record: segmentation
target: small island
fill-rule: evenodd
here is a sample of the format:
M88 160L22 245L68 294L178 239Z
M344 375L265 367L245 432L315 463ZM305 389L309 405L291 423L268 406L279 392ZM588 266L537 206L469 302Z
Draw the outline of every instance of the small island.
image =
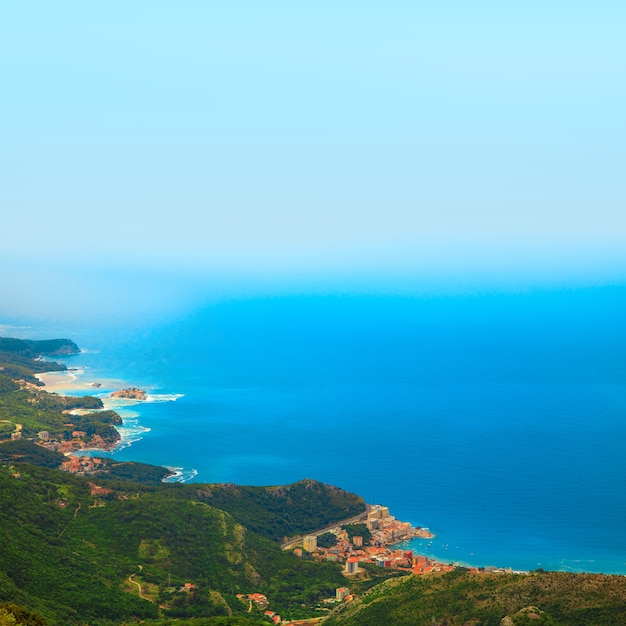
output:
M147 400L147 393L143 390L136 387L131 387L116 391L111 393L111 397L115 398L119 398L136 400L143 401Z

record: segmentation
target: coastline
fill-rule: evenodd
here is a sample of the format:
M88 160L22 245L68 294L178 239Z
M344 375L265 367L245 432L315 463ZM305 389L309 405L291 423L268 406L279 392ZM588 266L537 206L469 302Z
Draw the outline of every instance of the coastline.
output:
M531 571L538 567L560 571L586 571L622 574L626 570L619 568L600 568L591 561L576 565L569 562L564 565L555 560L537 559L537 564L529 559L519 558L515 560L504 559L489 554L485 557L476 549L477 558L469 554L469 550L462 549L471 542L463 543L446 535L447 528L441 519L424 519L418 511L417 515L411 517L407 516L403 519L421 519L437 530L438 537L432 546L426 546L427 540L422 547L418 547L419 539L413 540L412 548L416 552L427 555L438 561L457 564L463 567L471 567L477 562L479 567L503 564L507 569L511 567L516 571ZM77 395L81 392L102 397L104 389L91 387L91 380L106 382L98 378L96 369L78 367L68 371L47 373L38 376L49 382L44 388L47 391L69 392L73 395ZM123 427L117 427L123 439L113 447L112 453L119 458L118 451L124 449L124 458L132 458L133 451L125 449L142 439L146 431L141 431L138 426L142 421L141 417L137 420L138 412L129 420L127 416L127 411L135 410L141 412L140 401L122 401L125 405L110 406L111 398L105 397L105 408L119 409L124 421ZM166 449L165 454L153 456L148 462L163 463L167 466L172 465L184 465L187 460L168 462ZM389 500L391 506L403 501L394 494ZM126 381L121 381L116 385L111 385L111 389L120 388L131 384ZM127 425L134 430L133 434L124 431ZM441 544L450 541L450 550ZM198 465L202 472L202 479L208 474ZM155 430L162 427L157 424L153 424ZM354 488L355 493L361 493L360 489ZM385 494L380 500L386 501L387 497ZM188 480L199 480L191 476ZM180 476L181 483L186 479ZM67 359L68 364L73 360ZM94 449L93 454L99 453ZM181 432L186 429L180 428Z
M55 393L61 392L72 389L95 389L89 382L79 382L79 374L85 370L68 369L68 370L57 372L47 372L35 374L35 378L39 380L48 392Z
M435 536L429 529L399 520L390 514L388 506L367 504L364 512L354 517L340 521L302 536L294 537L280 544L283 550L291 550L301 558L306 551L314 560L340 563L344 565L343 576L350 577L361 574L362 568L371 565L387 570L396 570L418 575L434 572L445 572L454 570L459 566L442 561L406 548L411 539L433 539ZM318 545L317 541L321 537L325 537L323 545ZM329 544L329 535L335 535Z
M66 453L66 457L79 459L103 454L111 458L115 452L127 448L141 439L143 434L151 430L139 424L140 413L129 409L148 402L170 401L178 399L183 394L153 394L147 393L144 399L112 395L132 385L122 379L86 379L86 368L76 367L60 372L48 372L35 375L42 382L46 391L63 395L78 395L82 393L99 397L103 402L105 410L114 410L122 416L123 423L114 427L120 435L120 440L109 446L99 447L87 447ZM430 540L437 536L427 528L421 527L412 527L411 535L397 541L388 539L380 545L390 552L417 540ZM171 473L162 482L188 482L197 475L197 470L163 465ZM446 561L420 550L421 555L435 568L448 567ZM464 567L474 570L476 566L464 562L450 561L449 566ZM505 571L504 568L489 567L495 571Z
M124 385L124 381L117 379L113 379L101 378L97 380L84 379L87 371L85 368L77 367L73 367L63 371L58 371L38 373L34 376L40 381L47 392L63 395L78 395L70 392L86 392L85 395L93 395L99 397L104 401L106 398L103 394Z
M108 458L113 458L115 453L131 446L142 439L151 429L141 424L139 420L141 413L133 409L144 403L175 401L185 394L158 394L142 391L143 397L130 397L122 393L129 388L134 388L125 379L101 378L93 379L86 377L87 369L80 367L74 367L67 370L41 373L36 374L36 378L43 384L43 391L65 396L92 396L102 400L103 408L94 411L114 411L122 418L122 423L113 425L119 436L118 440L109 444L101 441L94 445L85 445L64 451L69 463L74 457L74 465L79 468L76 461L103 455ZM198 473L196 469L189 469L164 465L171 472L162 482L187 482L193 479ZM67 413L78 415L93 411L77 409ZM89 463L82 462L82 470L85 466Z
M92 412L114 410L121 416L122 425L113 425L119 436L118 440L110 443L100 442L96 445L82 445L78 448L62 451L68 458L75 457L94 456L101 454L111 455L117 450L127 447L138 438L129 436L128 432L127 421L129 417L122 408L132 403L110 397L110 389L115 389L123 385L122 381L110 379L91 380L85 379L86 369L79 366L62 371L58 371L38 373L34 376L43 384L43 390L48 393L52 393L64 396L91 396L99 398L103 405L103 409L97 409ZM74 409L68 412L69 415L82 415L90 413L93 409ZM132 417L139 416L135 413ZM117 411L121 408L122 412Z

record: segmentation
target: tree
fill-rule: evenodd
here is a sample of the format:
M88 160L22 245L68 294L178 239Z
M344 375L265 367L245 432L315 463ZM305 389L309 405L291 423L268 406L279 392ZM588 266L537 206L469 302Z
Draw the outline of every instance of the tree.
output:
M23 626L17 623L14 615L5 609L0 608L0 626Z

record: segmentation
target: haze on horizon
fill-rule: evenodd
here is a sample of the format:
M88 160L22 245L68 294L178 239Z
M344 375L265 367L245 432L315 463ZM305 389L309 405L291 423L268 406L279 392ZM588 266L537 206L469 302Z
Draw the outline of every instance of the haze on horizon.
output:
M115 293L128 300L138 296L155 306L198 292L263 293L279 290L399 291L517 285L622 284L626 281L625 103L623 26L626 7L619 2L440 2L277 2L111 2L99 6L64 0L52 4L36 0L5 7L0 25L0 67L3 77L1 165L2 245L0 251L1 315L21 315L70 287L103 303Z

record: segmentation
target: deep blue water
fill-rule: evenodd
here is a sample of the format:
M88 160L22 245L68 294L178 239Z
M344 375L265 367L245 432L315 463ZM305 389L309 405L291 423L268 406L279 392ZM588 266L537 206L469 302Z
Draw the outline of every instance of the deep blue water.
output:
M431 544L416 542L421 550L447 561L525 569L537 568L626 573L626 289L617 287L547 292L418 298L311 296L240 300L210 305L178 321L151 327L62 329L90 352L68 359L68 365L89 367L86 376L94 379L114 377L151 389L154 394L185 394L176 401L141 404L132 424L151 429L114 456L197 471L196 481L275 485L310 477L359 493L369 502L387 504L398 518L429 527L437 535Z

